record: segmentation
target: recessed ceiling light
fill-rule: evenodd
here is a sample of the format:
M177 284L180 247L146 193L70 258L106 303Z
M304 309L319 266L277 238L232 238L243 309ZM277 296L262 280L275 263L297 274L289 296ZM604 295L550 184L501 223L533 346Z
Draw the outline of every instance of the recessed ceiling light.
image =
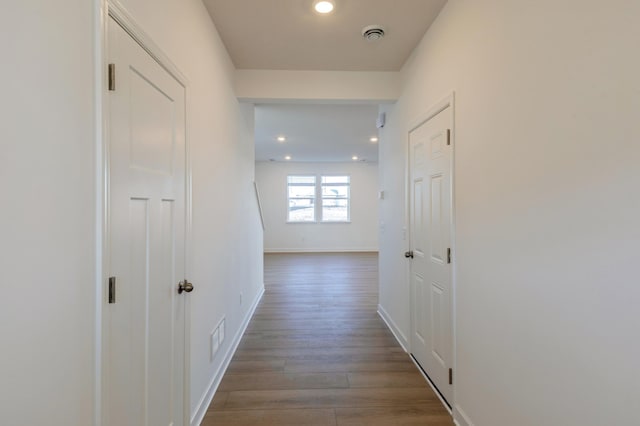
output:
M278 136L277 139L278 142L284 142L286 141L286 137L284 136Z
M285 156L285 160L291 160L291 156Z
M335 7L335 2L332 0L316 0L313 5L314 8L316 12L323 14L327 14L333 11Z
M358 160L358 156L354 156L353 155L352 160L357 161Z
M370 142L374 143L378 142L378 137L371 137L370 140Z

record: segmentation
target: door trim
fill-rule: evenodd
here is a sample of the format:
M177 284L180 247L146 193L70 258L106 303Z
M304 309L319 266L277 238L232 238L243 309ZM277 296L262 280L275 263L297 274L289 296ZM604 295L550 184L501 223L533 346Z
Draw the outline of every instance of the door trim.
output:
M117 0L94 0L94 21L96 30L94 43L95 51L94 59L96 144L95 145L96 193L95 208L96 232L95 319L94 362L94 426L108 425L108 414L105 410L109 375L108 362L108 323L107 312L104 306L106 299L109 268L110 230L109 169L110 165L109 150L109 103L107 79L108 53L108 33L109 17L113 18L144 50L184 88L185 98L185 276L190 277L192 270L190 262L192 241L192 174L187 112L188 88L189 83L186 77L164 52L143 29L130 12ZM185 298L185 355L184 378L184 402L183 425L190 425L190 341L191 317L190 298Z
M451 209L450 213L451 227L451 248L452 252L451 273L451 306L452 348L453 388L451 406L450 409L437 391L436 393L445 407L450 413L455 404L456 397L457 367L456 334L456 297L457 289L456 232L455 171L456 132L455 113L455 90L434 104L411 121L406 132L405 179L405 223L406 235L405 250L410 250L412 234L410 227L410 211L411 207L410 192L411 179L410 168L410 133L446 109L450 107L451 133L451 161L450 165L451 175ZM410 312L410 333L414 329L411 299L411 292L410 290L406 302ZM405 276L410 280L411 268L410 262L406 262ZM410 354L413 353L412 338L407 341ZM426 377L423 371L419 368L422 373ZM429 384L433 386L429 379ZM408 287L411 288L411 282Z

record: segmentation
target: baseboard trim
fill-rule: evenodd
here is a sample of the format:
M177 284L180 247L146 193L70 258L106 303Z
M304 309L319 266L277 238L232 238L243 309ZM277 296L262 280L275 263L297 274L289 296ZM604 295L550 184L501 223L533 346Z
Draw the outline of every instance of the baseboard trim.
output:
M460 406L456 404L453 411L454 423L458 426L474 426L474 424L460 407Z
M408 340L405 335L401 332L399 328L395 323L390 316L382 306L378 304L378 308L377 310L378 314L385 323L392 333L398 342L405 352L409 353L409 349Z
M282 254L291 253L376 253L379 251L378 248L312 248L308 249L294 248L265 248L264 251L266 253L284 253Z
M206 414L207 410L224 375L234 355L241 340L258 305L264 294L265 290L264 284L244 319L239 330L234 337L231 345L227 351L221 365L212 380L207 390L201 399L194 414L191 418L191 426L199 426L202 422Z
M441 395L434 384L415 359L412 354L410 356L411 360L412 360L416 367L423 376L429 385L444 407L453 418L453 413L451 408Z

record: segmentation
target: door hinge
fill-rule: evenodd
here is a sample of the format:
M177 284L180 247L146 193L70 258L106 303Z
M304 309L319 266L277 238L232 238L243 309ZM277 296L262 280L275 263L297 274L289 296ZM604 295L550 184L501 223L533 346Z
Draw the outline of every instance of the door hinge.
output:
M447 251L447 263L450 264L451 264L451 248L448 248Z
M447 129L447 145L451 145L451 129Z
M109 277L108 284L108 304L112 304L116 303L116 277Z
M453 371L450 367L449 372L449 384L452 385L453 383Z
M111 91L115 91L115 64L111 63L112 64L108 64L108 90Z

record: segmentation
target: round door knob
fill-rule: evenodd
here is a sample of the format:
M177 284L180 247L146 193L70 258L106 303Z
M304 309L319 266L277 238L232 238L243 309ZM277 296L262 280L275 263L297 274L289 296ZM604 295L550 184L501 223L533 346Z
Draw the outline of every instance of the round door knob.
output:
M181 294L185 292L189 293L193 291L194 287L192 283L188 282L185 278L185 280L180 282L178 288L178 293Z

